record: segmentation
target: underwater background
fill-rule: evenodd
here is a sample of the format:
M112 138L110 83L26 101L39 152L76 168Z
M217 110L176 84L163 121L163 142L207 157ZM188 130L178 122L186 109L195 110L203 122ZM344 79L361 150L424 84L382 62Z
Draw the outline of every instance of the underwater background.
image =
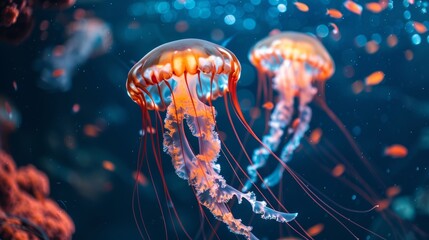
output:
M125 84L129 69L146 54L159 45L184 38L197 38L216 43L232 51L240 61L242 70L237 93L245 118L250 122L252 109L259 108L262 115L251 125L254 132L262 138L266 124L262 103L256 107L258 75L248 58L249 51L260 39L280 31L292 31L312 34L320 40L334 60L336 68L334 75L326 81L325 92L326 102L344 124L377 174L373 176L362 164L338 127L316 103L310 103L313 113L309 130L288 165L311 185L328 204L364 228L358 227L346 219L340 219L359 239L379 239L373 232L385 239L429 239L429 55L429 18L427 1L396 0L384 1L347 1L226 0L124 1L78 0L67 7L51 9L35 5L31 16L34 26L24 40L1 37L0 48L0 147L12 156L18 166L32 164L48 175L50 183L50 198L69 214L75 225L74 239L140 239L132 209L132 200L142 135L152 130L142 130L142 114L140 109L128 96ZM217 239L207 222L200 231L200 224L205 221L218 223L206 209L207 220L201 217L199 206L189 184L175 175L170 156L161 152L164 174L174 201L166 203L164 198L157 199L147 168L142 169L138 185L141 211L151 239L166 239L163 221L167 223L168 239L187 239L175 220L160 215L159 202L164 210L175 207L185 228L193 239ZM288 210L299 213L297 219L305 230L317 226L320 231L312 236L316 239L354 239L351 234L310 199L289 175L285 174L279 187L272 187L275 193ZM358 173L379 195L386 196L380 202L395 213L393 227L383 220L379 210L366 211L374 206L331 171L335 166L328 160L336 156L346 160L356 167ZM240 205L234 200L234 213L246 223L252 220L253 232L262 239L304 239L286 225L254 216L245 204ZM217 109L217 123L223 130L222 134L225 142L244 169L249 164L240 150L224 108L222 98L213 102ZM223 157L218 162L228 183L240 189L239 183ZM222 222L216 232L219 239L236 239ZM155 187L162 192L161 177L153 161L152 166ZM316 128L323 132L321 141L316 145L308 141ZM239 120L234 118L233 123L243 140L247 134ZM245 146L250 154L259 144L250 139ZM265 176L276 166L272 159L267 169L262 169L261 174ZM364 211L358 214L345 208ZM387 188L396 193L386 194ZM402 228L396 235L394 229Z

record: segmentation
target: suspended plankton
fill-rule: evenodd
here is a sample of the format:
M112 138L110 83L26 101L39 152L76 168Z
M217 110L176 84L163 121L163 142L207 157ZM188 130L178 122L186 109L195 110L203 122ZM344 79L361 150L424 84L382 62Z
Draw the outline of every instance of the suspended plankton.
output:
M235 195L240 203L244 199L250 203L253 212L265 219L274 219L279 222L288 222L294 220L297 214L280 212L267 207L266 201L257 201L254 193L250 192L245 194L229 185L220 174L220 164L216 164L221 148L221 142L217 134L214 130L216 125L215 115L216 111L211 102L217 98L224 96L232 100L234 108L242 117L237 101L236 86L240 76L240 63L232 52L220 46L206 41L195 39L184 39L159 46L142 58L129 72L127 83L128 95L141 107L143 114L143 130L152 125L150 110L154 111L156 117L160 116L160 112L166 112L164 122L163 142L164 150L170 156L177 175L188 182L193 188L198 202L206 207L219 220L225 223L233 233L244 235L248 239L257 239L252 233L252 227L244 225L240 219L235 219L227 204ZM193 135L198 139L198 152L192 149L185 133L184 121ZM155 153L155 159L159 165L161 159L160 154ZM157 143L153 142L153 150Z
M263 138L263 142L269 149L261 147L254 150L252 158L253 164L248 166L247 171L250 177L243 187L243 191L248 191L257 180L257 170L265 166L271 150L274 153L278 148L285 134L284 133L286 127L291 125L292 118L294 110L294 101L296 97L299 101L298 104L298 117L295 126L290 128L292 135L290 139L283 148L280 157L282 161L286 163L291 160L294 151L298 147L303 136L309 127L309 123L311 119L312 111L308 105L317 93L317 89L314 83L322 83L333 75L335 67L333 60L326 50L318 40L310 35L293 32L284 32L273 36L270 36L258 42L251 50L249 56L251 62L257 69L260 76L272 76L272 88L277 92L279 100L276 102L268 123L269 131ZM264 180L263 187L270 187L276 185L280 180L285 169L282 164L278 164L277 168L267 177ZM259 79L263 81L266 79Z

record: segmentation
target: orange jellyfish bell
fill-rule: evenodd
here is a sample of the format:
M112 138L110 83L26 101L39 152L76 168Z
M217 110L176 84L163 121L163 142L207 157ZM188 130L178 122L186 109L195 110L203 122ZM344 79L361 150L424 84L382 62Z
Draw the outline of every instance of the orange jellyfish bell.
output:
M159 46L142 58L129 72L127 83L128 95L142 108L144 120L143 125L147 124L150 128L151 120L147 110L166 111L163 129L163 149L171 158L177 175L188 182L192 186L198 202L203 205L219 220L225 223L232 232L244 236L248 239L257 239L252 232L252 227L244 225L240 219L235 219L228 205L229 200L236 196L240 204L244 200L250 203L253 212L260 215L264 219L274 219L279 222L288 222L294 220L297 214L281 212L267 207L267 201L256 201L256 195L252 192L244 193L227 184L220 172L222 167L216 163L220 155L221 149L221 141L215 131L216 123L215 117L216 113L211 101L229 92L234 105L237 101L236 96L236 86L241 72L240 63L232 52L218 45L206 41L195 39L184 39ZM198 141L198 147L192 148L184 129L187 125L192 134ZM152 138L152 146L158 166L162 163L158 145ZM169 201L168 189L164 189ZM164 188L166 188L165 180L163 179ZM234 109L240 114L239 109Z
M172 101L171 92L178 85L184 85L182 76L195 75L198 77L189 80L199 82L189 83L186 84L196 84L198 97L201 100L208 100L223 96L230 86L234 88L239 79L241 71L240 63L234 54L225 48L207 41L196 39L184 39L164 44L154 49L143 57L140 61L135 64L128 74L127 87L129 96L138 104L148 110L155 110L164 111L168 105Z
M331 77L335 71L335 65L330 55L318 39L310 35L296 32L284 32L267 37L259 41L251 50L249 56L250 61L257 69L265 72L274 73L282 63L286 60L300 62L304 63L316 70L314 73L314 80L324 81Z

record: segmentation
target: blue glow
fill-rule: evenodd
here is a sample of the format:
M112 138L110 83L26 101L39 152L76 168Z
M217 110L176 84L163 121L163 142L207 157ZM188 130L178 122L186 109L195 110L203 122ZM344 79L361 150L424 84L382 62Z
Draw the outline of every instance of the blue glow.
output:
M366 42L367 44L367 39L364 35L360 34L362 35L358 35L355 39L355 42L358 47L361 47L365 46Z
M234 15L226 15L224 19L224 22L228 25L232 25L234 24L236 20Z
M323 24L322 24L318 26L317 25L316 32L317 36L323 38L324 38L329 35L329 30L327 26Z
M256 26L256 21L254 19L250 18L246 18L243 22L243 27L248 30L253 30Z
M279 4L277 7L278 11L282 13L286 12L287 8L285 4Z
M419 34L413 34L411 38L413 44L415 45L419 45L421 42L421 38Z
M406 12L405 10L403 14L405 19L409 20L411 18L411 14L410 11L406 10Z

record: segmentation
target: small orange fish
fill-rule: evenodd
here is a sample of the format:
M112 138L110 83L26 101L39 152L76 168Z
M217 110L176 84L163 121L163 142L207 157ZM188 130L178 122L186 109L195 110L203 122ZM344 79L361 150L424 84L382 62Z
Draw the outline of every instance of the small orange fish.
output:
M305 3L299 2L294 2L294 4L297 8L299 10L302 12L308 12L309 10L308 4L307 6Z
M274 104L272 102L268 101L266 102L261 106L265 109L270 110L272 110L274 108Z
M426 26L422 23L415 21L413 23L414 28L416 31L417 32L421 34L423 34L427 32L427 30Z
M382 6L380 3L376 2L369 2L371 3L367 3L365 6L368 11L370 11L374 13L379 13L384 10L383 4Z
M356 15L361 15L362 11L362 6L351 0L346 0L343 4L346 9L353 13L358 14Z
M396 144L389 146L384 149L384 155L387 156L394 158L403 158L407 156L408 154L408 149L404 146L400 144Z
M105 160L102 163L103 167L105 170L113 172L115 170L115 166L111 161Z
M367 86L371 86L376 85L383 81L385 74L381 71L378 71L374 72L365 78L365 85Z
M335 177L340 177L345 171L345 166L342 164L338 164L332 169L331 174Z
M329 25L333 28L332 33L336 35L337 34L339 33L339 29L337 25L334 23L329 23Z
M324 229L324 224L320 223L318 224L317 224L311 227L307 230L308 235L312 237L314 237L320 234Z
M321 139L322 135L322 130L319 128L317 128L313 130L310 135L309 140L310 144L315 145L319 143Z
M339 19L343 17L343 15L339 10L335 9L331 8L333 9L327 9L327 10L326 14L331 17L334 18Z

